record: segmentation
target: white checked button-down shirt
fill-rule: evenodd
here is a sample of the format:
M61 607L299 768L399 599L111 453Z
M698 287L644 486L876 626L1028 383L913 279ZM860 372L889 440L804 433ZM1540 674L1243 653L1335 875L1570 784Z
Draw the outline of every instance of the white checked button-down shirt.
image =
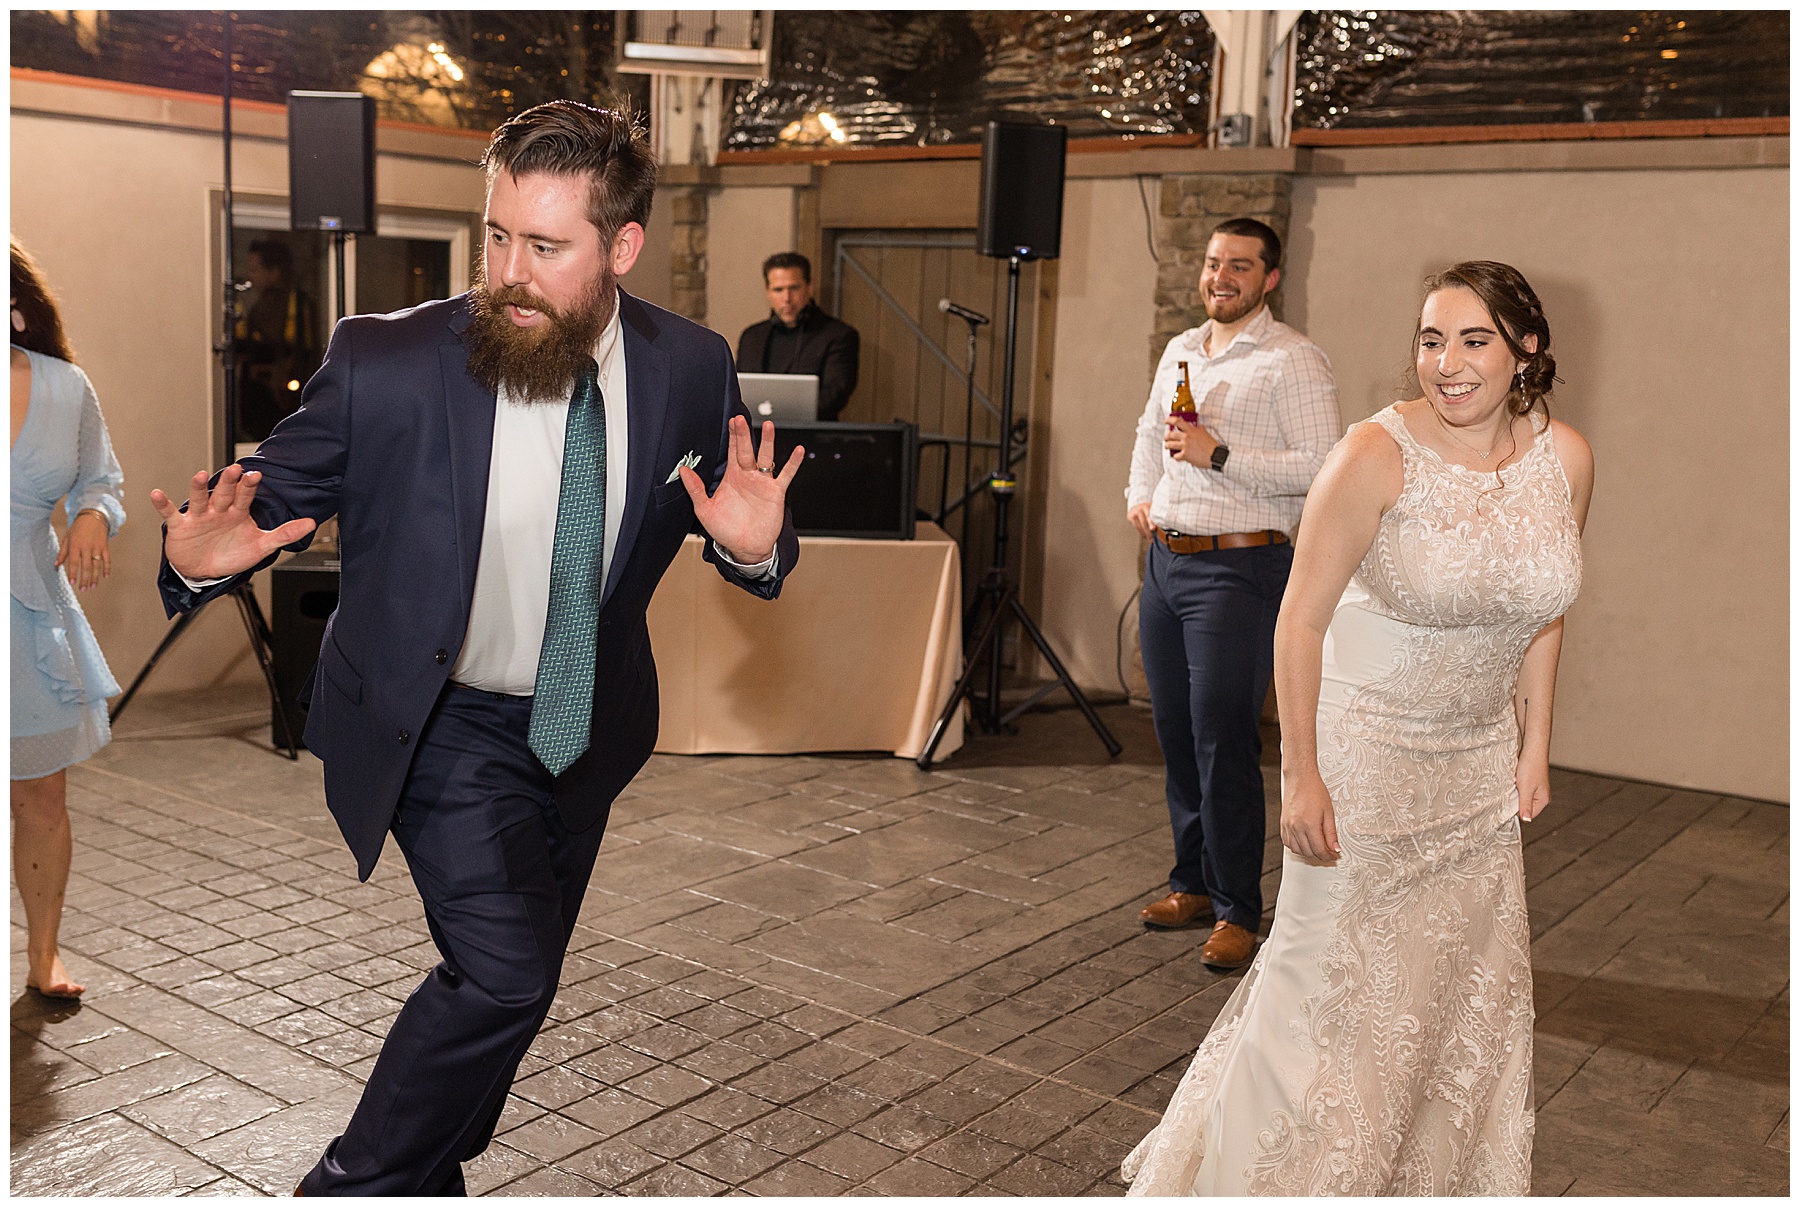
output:
M1324 352L1302 334L1275 320L1266 306L1226 347L1210 357L1204 352L1211 321L1173 337L1162 356L1137 431L1126 496L1128 509L1149 501L1151 522L1175 533L1206 535L1276 529L1292 534L1298 524L1306 492L1343 430L1334 378ZM1201 424L1231 450L1223 471L1178 462L1163 446L1164 431L1184 359Z

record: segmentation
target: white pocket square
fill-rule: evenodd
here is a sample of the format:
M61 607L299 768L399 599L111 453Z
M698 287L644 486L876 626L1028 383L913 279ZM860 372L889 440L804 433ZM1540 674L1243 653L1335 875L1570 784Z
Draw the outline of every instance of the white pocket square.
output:
M679 480L679 471L682 466L696 468L700 462L701 458L697 452L690 452L682 458L676 467L672 469L665 481L665 485Z

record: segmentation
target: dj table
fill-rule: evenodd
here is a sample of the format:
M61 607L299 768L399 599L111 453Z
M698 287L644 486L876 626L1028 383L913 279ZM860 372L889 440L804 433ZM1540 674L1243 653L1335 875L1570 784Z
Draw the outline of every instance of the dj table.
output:
M703 538L690 535L654 596L648 615L662 699L658 752L783 754L819 751L890 751L902 758L917 757L960 674L962 651L959 548L937 525L919 521L914 541L803 537L801 559L776 602L763 601L726 582L702 558ZM961 717L954 719L936 753L940 759L960 747L963 738Z

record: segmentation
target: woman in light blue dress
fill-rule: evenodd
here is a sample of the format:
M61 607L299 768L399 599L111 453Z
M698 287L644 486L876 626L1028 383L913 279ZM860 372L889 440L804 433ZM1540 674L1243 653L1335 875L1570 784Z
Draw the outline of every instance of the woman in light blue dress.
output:
M121 469L113 453L93 387L73 358L52 294L35 262L15 238L11 242L11 417L11 764L15 878L25 907L28 927L28 986L49 997L74 998L82 992L59 959L58 933L73 844L66 804L66 768L89 757L110 739L106 700L119 692L74 591L92 589L110 573L109 541L124 521ZM67 515L67 534L60 543L49 519L60 500Z

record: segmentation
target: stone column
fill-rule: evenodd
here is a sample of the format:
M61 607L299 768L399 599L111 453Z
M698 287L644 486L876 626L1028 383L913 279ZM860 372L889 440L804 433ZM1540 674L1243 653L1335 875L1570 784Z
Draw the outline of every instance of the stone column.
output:
M707 188L703 185L672 185L663 188L671 203L671 310L696 322L705 323L707 308Z
M1237 217L1254 218L1270 226L1286 244L1291 204L1291 177L1284 173L1238 174L1170 175L1161 177L1161 196L1156 243L1158 266L1155 297L1156 321L1150 340L1149 370L1152 374L1170 338L1207 320L1198 281L1211 230L1224 220ZM1281 297L1279 289L1268 296L1274 316L1281 318Z

